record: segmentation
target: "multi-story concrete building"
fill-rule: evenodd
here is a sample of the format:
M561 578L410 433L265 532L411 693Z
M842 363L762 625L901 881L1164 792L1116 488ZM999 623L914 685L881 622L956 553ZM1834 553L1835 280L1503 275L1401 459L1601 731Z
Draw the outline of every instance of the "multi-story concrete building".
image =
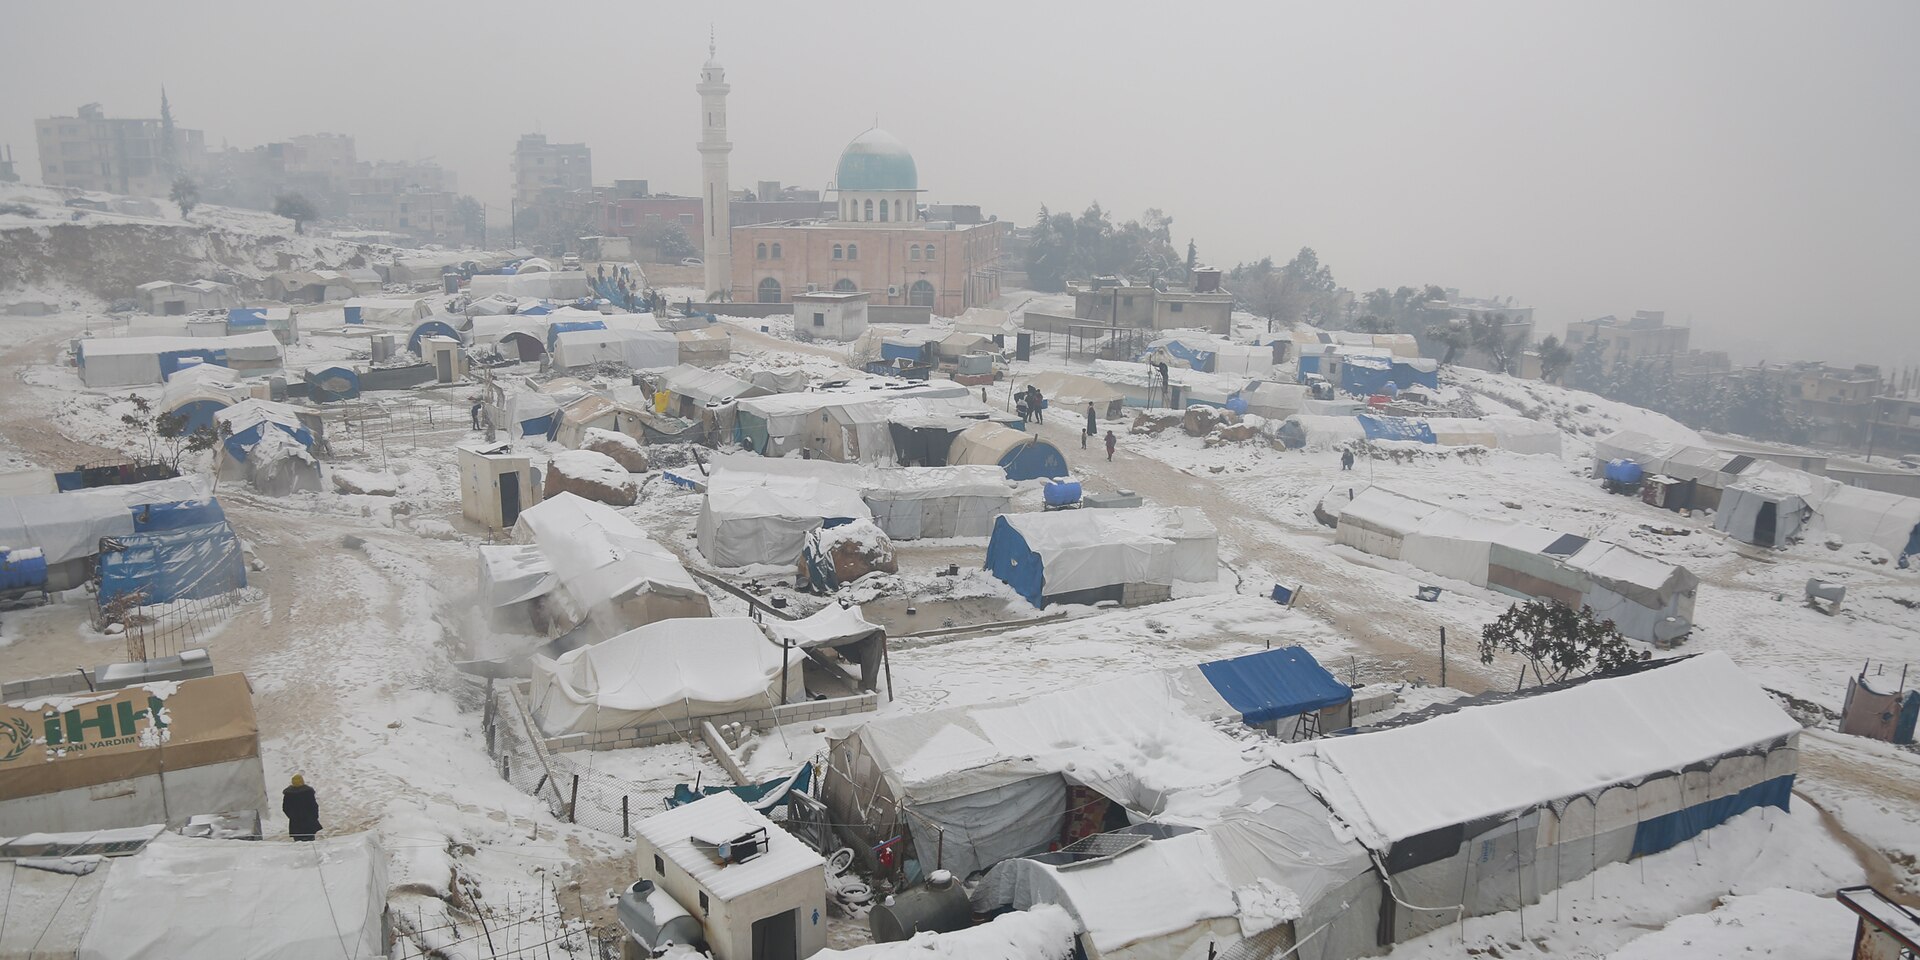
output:
M548 196L589 188L592 184L591 151L585 143L562 144L550 143L544 134L523 134L516 143L511 166L514 177L514 200L520 207L532 207Z
M1666 324L1664 311L1639 310L1625 323L1610 315L1591 320L1569 322L1565 340L1568 348L1578 354L1588 342L1600 344L1604 372L1611 373L1616 367L1652 360L1672 361L1676 368L1690 365L1684 360L1689 354L1690 327Z
M1862 364L1847 368L1830 366L1824 363L1808 362L1794 365L1786 386L1795 411L1812 422L1811 440L1854 446L1864 444L1882 382L1879 369L1876 365Z
M1229 334L1233 295L1219 288L1220 273L1216 270L1197 270L1193 287L1142 284L1117 277L1100 277L1085 281L1071 281L1066 285L1075 298L1075 318L1120 327L1146 329L1203 329L1222 335Z
M970 224L925 220L918 205L917 164L902 143L885 132L874 128L854 139L841 154L834 183L833 219L798 220L734 228L731 295L737 301L790 302L795 294L814 292L866 292L873 304L924 306L941 316L954 316L972 306L989 304L999 296L999 267L1007 224L996 221Z
M1899 453L1920 453L1920 395L1885 395L1874 398L1871 422L1871 448L1876 452Z
M205 147L203 131L175 128L169 140L162 120L108 118L98 103L81 106L74 116L37 119L35 123L42 182L50 186L151 197L167 197L176 174L193 174L199 172Z

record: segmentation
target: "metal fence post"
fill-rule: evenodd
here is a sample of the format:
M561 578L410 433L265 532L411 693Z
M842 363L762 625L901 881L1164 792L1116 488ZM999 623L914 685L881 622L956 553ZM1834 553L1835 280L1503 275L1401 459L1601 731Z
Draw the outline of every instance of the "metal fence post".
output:
M621 807L622 827L621 834L624 839L630 837L630 822L629 795L623 794L621 800Z
M570 823L577 823L577 802L579 782L579 774L572 774L571 788L568 809L568 818Z

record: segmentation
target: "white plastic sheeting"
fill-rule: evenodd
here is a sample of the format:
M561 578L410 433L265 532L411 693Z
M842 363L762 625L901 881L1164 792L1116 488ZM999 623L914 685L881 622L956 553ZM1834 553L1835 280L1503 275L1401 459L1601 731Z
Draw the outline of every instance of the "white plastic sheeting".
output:
M987 903L1023 909L1035 904L1055 904L1067 909L1077 920L1098 957L1108 960L1179 960L1188 945L1215 933L1223 939L1241 933L1234 890L1229 884L1213 837L1199 831L1140 844L1101 863L1058 866L1030 860L1013 860L996 867L982 883Z
M929 537L978 537L990 534L995 516L1006 512L1014 490L1002 469L990 466L884 468L789 458L768 458L742 454L718 454L713 459L713 473L755 474L819 480L852 491L865 503L874 521L891 539L902 540Z
M1497 543L1528 553L1539 553L1561 536L1555 532L1522 524L1478 519L1448 510L1439 510L1421 519L1415 527L1403 535L1399 559L1429 572L1482 587L1488 586L1492 546ZM1344 530L1348 523L1343 515L1340 527Z
M343 307L350 312L357 310L360 324L412 329L414 325L430 316L432 311L426 298L407 297L403 298L355 298L345 301Z
M781 393L739 400L738 409L747 432L757 451L768 456L781 456L807 447L817 456L872 463L888 462L894 456L888 421L893 402L909 398L963 397L969 395L968 387L950 382L903 382L880 379L856 380L842 387L794 393Z
M740 567L758 564L790 565L798 561L808 533L830 519L871 519L872 512L856 491L819 477L740 471L723 471L710 477L697 526L697 543L702 554L719 567Z
M737 399L765 395L768 391L749 382L720 372L686 364L679 364L661 373L656 380L656 390L663 390L699 405L730 399Z
M1338 512L1337 542L1377 556L1403 560L1403 545L1406 537L1419 529L1423 521L1440 510L1437 506L1403 496L1385 488L1375 486L1362 489ZM1486 577L1483 570L1479 578L1483 583Z
M672 333L656 330L624 329L603 329L599 330L570 330L553 335L552 362L555 368L570 369L600 363L619 363L635 370L673 367L679 363L679 342Z
M0 498L0 545L17 549L35 547L41 549L49 566L97 554L99 538L132 535L135 531L129 508L146 504L204 500L210 490L204 477L195 476L58 493Z
M532 706L536 721L548 736L617 730L647 724L687 720L776 706L805 699L802 665L806 654L798 649L782 651L749 617L662 620L553 658L533 657ZM784 697L780 685L783 674L787 680Z
M540 271L507 275L489 274L475 275L470 279L468 290L475 298L500 295L522 298L557 300L571 300L591 296L593 291L586 273L582 271Z
M337 956L379 957L386 951L382 922L387 895L384 854L370 833L295 843L192 839L162 834L135 856L113 860L89 928L76 955L83 960L147 960L164 957L227 957L254 960L293 960Z
M558 582L552 566L537 544L519 545L483 545L479 547L480 561L480 594L482 604L490 610L525 602L549 594Z
M283 347L273 333L267 331L220 337L148 337L86 338L78 341L77 348L81 379L89 387L98 388L162 383L164 379L160 358L161 354L179 351L212 351L225 353L230 364L237 362L258 368L277 366L283 359Z
M949 933L922 932L907 940L869 944L842 950L828 949L814 955L817 960L1066 960L1073 955L1077 921L1062 908L1043 903L1031 909L1000 914L987 922Z
M1320 794L1369 847L1383 852L1394 842L1444 827L1501 816L1565 798L1597 794L1601 789L1767 744L1798 733L1801 726L1724 653L1716 651L1622 677L1596 680L1554 693L1463 710L1397 729L1274 747L1275 758Z
M576 625L601 612L609 619L601 626L606 635L670 617L705 616L710 610L709 599L674 555L646 536L638 527L610 507L563 492L521 512L513 530L516 544L536 544L551 565L556 582L553 611L563 626Z
M806 649L837 646L845 642L868 636L883 628L867 620L859 606L844 607L837 603L829 603L819 611L805 618L795 621L768 620L766 626L775 639Z
M1137 406L1151 404L1166 405L1167 394L1155 368L1145 363L1141 363L1096 359L1090 369L1092 377L1113 387L1125 395L1129 403ZM1180 386L1186 402L1223 406L1230 397L1239 395L1254 379L1243 372L1239 375L1196 371L1187 366L1169 364L1168 375L1173 383Z
M1190 582L1212 583L1219 575L1217 531L1197 507L1144 507L1112 510L1083 510L1007 515L1005 519L1043 563L1044 595L1061 594L1119 584Z

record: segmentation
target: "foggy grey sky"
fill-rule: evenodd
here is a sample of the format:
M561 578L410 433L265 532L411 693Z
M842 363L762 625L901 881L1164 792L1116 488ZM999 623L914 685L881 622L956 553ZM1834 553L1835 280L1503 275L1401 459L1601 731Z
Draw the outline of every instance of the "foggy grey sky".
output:
M645 177L659 190L698 192L696 77L712 20L729 78L733 185L764 179L821 187L845 143L878 118L914 151L929 200L976 203L1025 224L1042 203L1077 212L1093 199L1126 218L1154 205L1174 215L1176 242L1197 238L1202 259L1223 265L1313 245L1341 283L1356 290L1433 282L1537 305L1543 335L1574 319L1649 307L1696 326L1695 343L1734 349L1741 358L1920 363L1920 326L1903 280L1920 257L1920 62L1907 50L1920 31L1920 3L1065 4L984 0L962 3L219 3L8 4L0 21L0 142L11 142L25 179L39 179L31 120L99 100L112 116L154 116L164 81L178 122L238 147L320 130L354 134L361 158L438 159L505 221L509 149L522 131L591 144L596 182Z

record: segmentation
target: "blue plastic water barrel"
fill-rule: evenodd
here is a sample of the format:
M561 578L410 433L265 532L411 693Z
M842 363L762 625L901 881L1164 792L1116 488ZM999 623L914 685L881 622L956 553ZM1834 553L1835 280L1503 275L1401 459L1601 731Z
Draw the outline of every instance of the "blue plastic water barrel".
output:
M44 587L47 581L47 565L43 555L38 549L29 552L0 550L0 590L8 590Z
M1071 480L1063 480L1046 483L1043 489L1045 503L1050 506L1063 506L1079 502L1082 496L1082 488L1080 482Z
M1605 478L1618 484L1629 485L1637 484L1643 479L1644 471L1642 467L1632 460L1620 459L1610 460L1606 465L1604 472Z
M1237 414L1245 414L1248 409L1248 403L1241 395L1235 394L1227 399L1225 405L1226 409Z

